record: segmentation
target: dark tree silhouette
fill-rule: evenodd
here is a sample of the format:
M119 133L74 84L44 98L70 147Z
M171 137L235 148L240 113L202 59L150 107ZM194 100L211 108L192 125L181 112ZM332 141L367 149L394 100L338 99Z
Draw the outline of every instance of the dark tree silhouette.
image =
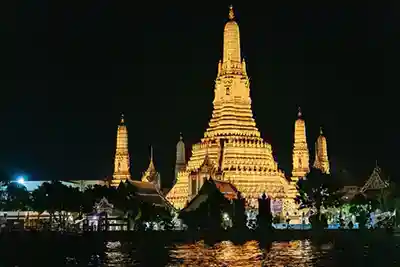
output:
M13 182L8 184L5 193L5 205L4 209L8 211L19 211L30 210L31 208L31 200L30 195L25 186L22 185L16 182Z
M339 207L342 203L342 198L343 194L341 191L342 185L339 181L334 179L331 175L323 173L318 169L312 169L310 173L304 179L300 179L297 184L299 194L295 199L298 204L300 204L300 208L311 208L315 213L310 217L310 221L314 228L318 228L325 227L327 223L327 219L321 212L322 207L326 208L333 207Z
M359 224L359 229L365 229L367 221L368 221L369 215L374 208L378 205L378 202L374 200L370 199L368 199L366 195L360 193L360 194L355 195L350 202L351 206L349 212L350 210L350 213L355 215L356 219L356 220Z

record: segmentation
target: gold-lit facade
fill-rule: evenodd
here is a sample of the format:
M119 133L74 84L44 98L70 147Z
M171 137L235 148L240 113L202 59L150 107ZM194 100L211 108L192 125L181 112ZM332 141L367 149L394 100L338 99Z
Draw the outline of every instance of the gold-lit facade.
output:
M309 153L306 136L306 128L304 119L302 117L302 113L299 107L297 120L295 121L294 132L293 157L292 179L298 179L306 176L306 174L310 172L309 163Z
M117 130L117 134L116 151L115 156L114 169L113 178L111 182L111 186L117 187L121 181L125 181L131 179L130 168L130 162L128 148L128 133L127 128L125 124L124 116L122 114L120 123Z
M213 170L214 179L231 182L249 201L250 206L257 206L257 199L265 191L270 198L283 200L284 209L289 205L294 207L293 198L288 198L288 192L295 189L288 181L273 157L271 145L263 140L254 120L251 105L252 101L250 95L250 82L246 70L246 62L241 58L240 45L240 36L239 27L235 20L232 7L229 9L229 20L224 27L223 57L218 64L218 71L214 91L213 111L209 126L200 142L192 146L192 153L185 170L178 173L176 183L167 195L167 199L178 209L182 209L193 194L191 194L192 180L190 176L194 173L198 174L206 161L211 163L206 164L208 169Z
M315 159L313 167L317 169L320 169L323 173L330 174L330 166L328 156L327 146L327 142L326 138L323 134L322 128L320 128L320 134L318 138L317 139L315 146Z

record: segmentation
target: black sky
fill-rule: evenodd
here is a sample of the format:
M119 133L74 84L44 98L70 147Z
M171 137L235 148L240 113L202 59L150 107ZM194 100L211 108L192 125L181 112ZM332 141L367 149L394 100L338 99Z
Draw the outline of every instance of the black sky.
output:
M153 2L138 5L115 1L98 0L58 4L41 1L27 1L0 9L0 67L1 104L0 109L0 164L11 174L24 172L32 179L95 179L111 175L117 123L121 112L125 113L129 134L133 176L137 177L148 165L149 144L153 144L156 164L165 180L171 180L175 156L175 145L182 130L187 144L192 144L201 138L212 112L213 88L217 65L222 53L222 33L227 17L229 3L208 5L200 3L175 4L171 2L160 4ZM398 116L399 31L400 26L397 6L342 5L315 1L311 3L280 3L267 1L261 5L234 4L241 32L243 56L247 59L254 113L263 137L272 144L275 156L282 168L288 173L291 169L291 150L297 107L301 105L306 120L309 144L312 149L320 124L325 128L333 168L344 169L363 180L374 167L376 158L391 178L396 179L400 148Z

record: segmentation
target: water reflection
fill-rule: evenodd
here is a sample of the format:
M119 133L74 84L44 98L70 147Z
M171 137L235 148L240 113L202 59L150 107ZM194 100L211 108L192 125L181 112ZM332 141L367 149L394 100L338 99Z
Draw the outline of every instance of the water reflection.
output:
M295 266L312 266L315 261L316 257L316 251L311 245L309 240L296 241L284 242L273 242L270 247L269 252L265 255L264 265L269 266L280 266L284 267Z
M256 241L252 241L248 242L243 245L235 245L230 241L224 241L211 246L206 245L203 241L192 244L179 245L172 249L170 255L175 263L181 263L181 266L259 266L262 262L262 253ZM178 266L176 265L168 265L171 266Z
M341 241L312 242L308 240L301 240L285 242L260 243L256 241L249 241L242 244L236 244L230 241L224 241L211 245L201 241L189 244L166 244L160 241L138 240L127 242L119 241L100 243L94 243L90 246L84 243L79 249L71 247L63 251L64 264L68 266L149 266L155 267L162 266L175 267L182 266L186 267L193 266L199 267L206 266L244 267L249 266L289 267L320 266L328 267L337 266L359 266L353 262L361 263L365 266L400 266L392 264L399 262L400 252L400 247L396 245L398 241L387 242L382 246L382 242L366 244L345 239ZM377 265L377 255L384 255L388 257L384 264ZM57 258L53 257L48 261L57 262Z
M172 266L236 266L240 267L249 266L308 266L313 263L314 256L313 249L308 240L304 241L280 242L275 242L264 248L260 248L260 244L256 241L249 241L242 245L236 245L229 241L225 241L218 243L213 246L209 246L202 242L198 242L194 244L187 244L176 246L171 252L171 258L176 262L182 265L168 265Z
M134 248L132 248L130 243L125 243L123 244L119 241L112 242L110 241L105 244L106 247L104 259L104 265L107 266L124 266L128 263L132 266L133 266L137 263L135 259L131 257L132 249Z

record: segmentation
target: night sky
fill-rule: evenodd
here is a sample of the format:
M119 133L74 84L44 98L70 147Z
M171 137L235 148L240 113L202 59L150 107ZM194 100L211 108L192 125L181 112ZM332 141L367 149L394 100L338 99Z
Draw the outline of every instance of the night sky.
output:
M154 146L155 163L166 183L172 180L175 157L175 146L182 131L187 145L198 142L206 129L212 110L213 91L218 62L222 54L223 25L227 20L229 2L210 5L199 3L174 4L170 1L137 5L114 1L74 1L61 5L39 1L27 1L0 9L0 86L1 90L0 107L0 166L11 175L26 173L30 179L99 179L112 174L116 132L121 112L125 113L129 134L132 174L137 180L148 165L150 143ZM264 139L272 144L274 155L279 164L288 174L291 170L291 151L297 107L301 105L306 122L309 147L313 149L321 124L325 130L333 170L346 170L358 179L365 180L375 165L375 159L392 180L400 178L398 169L400 143L399 139L398 98L396 93L399 89L399 9L395 6L344 5L315 1L311 3L267 1L257 5L233 4L241 31L242 55L246 58L251 84L254 116Z

